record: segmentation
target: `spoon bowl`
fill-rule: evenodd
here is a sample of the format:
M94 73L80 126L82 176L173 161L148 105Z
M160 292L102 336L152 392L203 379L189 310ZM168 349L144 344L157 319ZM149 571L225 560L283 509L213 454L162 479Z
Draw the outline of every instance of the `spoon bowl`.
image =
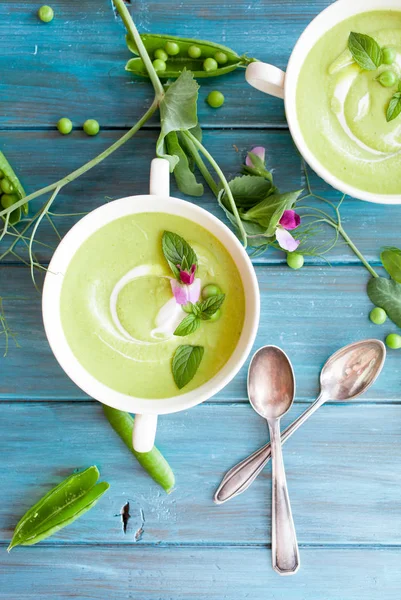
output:
M251 405L258 414L267 420L281 417L289 410L293 402L295 395L295 379L293 370L290 362L286 354L279 348L275 346L266 346L259 349L254 355L249 366L248 377L248 394Z

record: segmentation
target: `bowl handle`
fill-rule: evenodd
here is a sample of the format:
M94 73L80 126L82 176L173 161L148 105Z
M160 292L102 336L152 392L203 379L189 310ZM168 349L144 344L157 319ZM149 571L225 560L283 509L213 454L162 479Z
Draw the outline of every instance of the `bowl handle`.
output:
M170 196L170 177L169 162L165 159L157 158L152 160L151 164L150 175L150 194L158 196Z
M158 419L157 415L151 414L136 414L134 419L133 438L133 449L138 452L142 453L151 451L154 445Z
M252 62L247 67L245 75L247 82L252 86L259 90L275 97L284 98L284 92L285 72L275 66L261 62Z

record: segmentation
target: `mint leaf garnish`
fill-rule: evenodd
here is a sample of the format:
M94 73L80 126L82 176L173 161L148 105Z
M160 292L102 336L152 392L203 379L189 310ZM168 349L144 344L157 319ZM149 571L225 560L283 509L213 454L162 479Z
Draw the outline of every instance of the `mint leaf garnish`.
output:
M189 314L183 319L174 332L174 336L186 336L191 334L195 332L199 327L201 321L199 317L195 313Z
M398 117L401 112L401 92L396 92L392 97L388 106L386 114L386 119L388 123Z
M191 381L195 375L198 369L204 354L204 348L200 346L181 345L177 349L173 357L172 366L172 371L174 380L178 388L181 389Z
M203 320L208 320L219 310L223 303L225 298L225 294L217 294L219 295L212 296L203 301L197 303L196 306L198 310L199 317Z
M375 39L365 34L351 32L348 39L348 47L355 61L363 69L372 71L377 69L382 63L383 57L381 48Z
M163 253L173 273L178 280L180 280L180 270L177 265L180 265L182 271L189 271L192 265L198 266L198 262L197 255L188 243L180 236L174 233L168 231L164 231L162 239L162 247Z

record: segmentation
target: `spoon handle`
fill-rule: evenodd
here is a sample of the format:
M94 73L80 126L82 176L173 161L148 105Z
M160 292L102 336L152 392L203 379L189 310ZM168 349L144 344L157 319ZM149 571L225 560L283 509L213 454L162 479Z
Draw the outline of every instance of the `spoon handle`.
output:
M291 575L295 574L299 567L299 553L295 529L288 492L281 445L280 432L280 419L268 420L270 434L272 455L272 565L275 571L282 575Z
M242 493L249 487L263 469L271 457L271 453L270 442L262 447L229 470L225 475L214 495L214 503L221 504ZM291 424L281 433L281 440L283 444L326 400L321 394L292 424Z

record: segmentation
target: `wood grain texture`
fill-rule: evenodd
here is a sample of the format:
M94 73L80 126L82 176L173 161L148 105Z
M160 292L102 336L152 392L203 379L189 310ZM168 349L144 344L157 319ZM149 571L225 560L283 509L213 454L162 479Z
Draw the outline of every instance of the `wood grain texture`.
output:
M152 89L147 80L139 79L124 71L125 62L132 56L125 44L125 30L120 19L115 18L110 0L56 1L54 22L47 24L40 23L36 15L38 5L30 0L0 3L0 56L2 109L0 119L0 128L25 127L53 127L60 117L68 115L78 127L88 118L97 118L102 126L130 127L142 115L144 103L152 98ZM172 18L172 3L161 0L147 1L132 2L131 12L140 31L209 39L230 46L240 54L246 53L284 69L296 40L311 19L321 10L330 4L330 0L309 0L305 4L296 0L272 1L224 0L218 3L210 0L197 4L182 1L174 5L176 17ZM286 126L282 101L268 97L253 89L244 82L244 70L217 80L202 81L199 108L203 125L230 127L237 124L256 126ZM227 99L224 110L216 111L206 106L205 97L216 86L223 91Z
M73 524L45 541L48 546L63 543L119 544L133 545L139 528L144 530L137 544L211 544L247 545L270 544L270 488L271 464L247 492L223 506L213 505L212 496L225 471L265 442L268 437L266 423L247 406L200 406L185 412L160 417L157 443L169 461L176 475L176 488L169 496L147 476L106 421L99 403L71 403L35 404L17 403L3 405L0 429L2 500L0 507L0 542L8 542L17 521L40 497L74 470L96 464L110 489L94 508ZM386 407L383 421L381 406L350 405L322 407L284 446L284 457L293 513L299 544L304 545L400 545L401 512L399 506L401 487L398 468L401 458L399 435L401 420L399 406ZM120 509L129 500L131 517L126 536L121 531ZM293 408L282 424L288 424L305 409L305 405Z
M102 132L95 138L90 138L82 132L74 132L69 136L63 136L56 132L13 132L0 132L0 145L21 179L27 191L32 192L60 179L101 152L117 139L123 132ZM54 211L60 213L73 213L89 211L111 199L132 195L148 193L150 161L154 155L158 132L143 129L139 134L99 165L62 190L54 205ZM231 178L238 174L247 151L256 144L267 146L267 165L274 170L275 181L281 191L290 191L305 188L306 184L299 156L288 132L242 130L226 131L205 131L204 143L222 167L227 177ZM356 244L370 261L377 263L381 245L399 245L399 224L401 216L401 206L384 206L347 199L342 208L344 227ZM360 264L356 257L342 241L326 257L333 264ZM211 192L207 188L202 199L186 198L195 202L224 220L224 216ZM339 200L339 194L312 175L311 180L314 193L320 193L332 200ZM270 250L254 262L261 264L284 264L285 253ZM49 224L43 222L36 238L55 247L58 240ZM61 233L65 234L78 218L54 219ZM36 246L39 260L46 262L51 258L52 250ZM327 242L333 238L333 231L329 227L313 243ZM43 197L32 201L31 215L37 210L48 197ZM326 265L320 258L306 257L307 264ZM172 194L183 197L177 190L172 176ZM316 206L323 208L317 201Z
M398 600L401 577L399 566L401 549L348 549L308 548L302 551L302 567L296 577L280 577L271 570L269 552L264 548L117 548L111 547L26 549L1 557L2 583L0 597L6 600L37 600L39 592L41 599L57 600L68 598L79 600L126 600L219 600L231 598L238 600L288 600L361 600Z
M371 305L366 293L367 273L361 267L306 267L296 272L278 267L257 266L256 270L261 292L261 321L254 349L268 343L279 345L287 352L293 362L297 379L297 400L310 400L316 396L318 389L318 375L325 360L335 351L344 345L360 339L375 337L382 339L396 328L389 323L381 327L373 325L368 318ZM20 348L11 347L7 358L1 357L0 399L52 400L71 399L86 399L85 395L68 379L54 359L44 333L41 315L40 298L33 287L27 267L8 266L0 269L0 287L9 324L18 335ZM390 351L382 376L364 397L364 401L392 402L401 400L400 382L401 374L399 355L396 351ZM235 379L213 399L221 402L246 401L246 364Z

